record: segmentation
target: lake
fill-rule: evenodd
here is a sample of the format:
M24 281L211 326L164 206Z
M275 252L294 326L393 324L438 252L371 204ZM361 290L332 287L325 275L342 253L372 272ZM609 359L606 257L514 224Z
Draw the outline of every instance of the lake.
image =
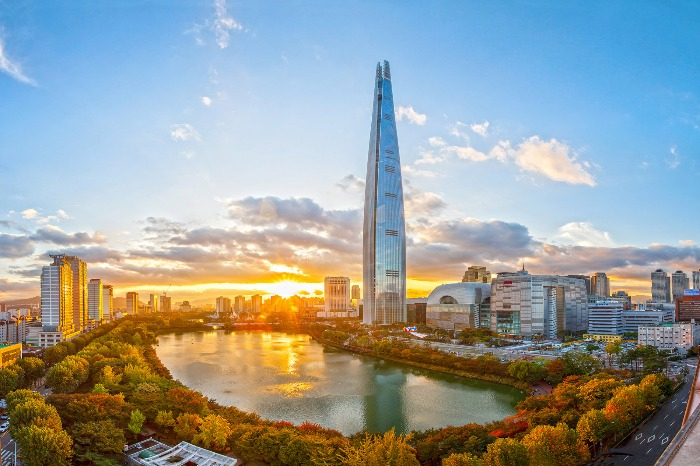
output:
M525 397L521 390L508 386L434 372L326 347L305 334L259 331L211 332L160 335L156 349L159 358L176 379L220 403L258 414L265 419L289 421L298 424L307 420L349 435L359 431L384 432L393 427L399 432L472 423L484 423L515 414L514 405Z

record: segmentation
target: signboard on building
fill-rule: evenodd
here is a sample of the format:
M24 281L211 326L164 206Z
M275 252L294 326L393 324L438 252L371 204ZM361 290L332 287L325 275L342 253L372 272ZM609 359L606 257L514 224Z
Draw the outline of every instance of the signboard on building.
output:
M684 292L684 296L700 296L700 290L698 289L685 289Z

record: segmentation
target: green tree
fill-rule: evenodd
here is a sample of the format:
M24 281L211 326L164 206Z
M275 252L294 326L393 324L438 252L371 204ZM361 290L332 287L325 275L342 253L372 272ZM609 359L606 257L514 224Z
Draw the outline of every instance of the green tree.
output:
M46 375L46 385L52 388L55 393L72 393L83 383L88 380L89 372L89 362L83 358L78 356L68 356L62 361L51 368Z
M96 384L95 384L91 392L91 393L96 394L106 394L110 393L108 391L103 384L98 383Z
M35 357L27 357L16 360L15 364L22 368L24 373L25 384L33 384L44 376L45 370L44 362L40 359Z
M0 370L0 397L4 398L9 393L19 388L23 385L23 370L18 366L13 364Z
M605 349L608 359L608 365L612 365L612 359L613 357L617 358L622 351L622 347L620 342L610 342L606 344Z
M46 349L43 356L43 360L45 364L50 367L56 364L61 361L68 356L68 351L65 345L61 343Z
M30 424L22 427L17 433L12 435L16 440L21 452L21 458L23 466L67 466L71 464L70 460L73 453L71 448L72 440L68 434L61 428L57 429L51 427L34 424Z
M213 448L221 449L225 446L228 438L232 432L229 422L224 418L215 414L210 414L202 419L202 421L199 427L199 431L194 437L194 442L202 445L206 448L215 447Z
M178 438L188 442L192 442L197 433L198 428L201 423L201 418L198 414L182 413L177 418L174 426L174 430Z
M136 435L140 433L142 429L144 423L147 417L138 409L134 409L130 414L130 419L127 427L129 431Z
M527 451L530 465L533 466L548 466L569 465L578 464L589 457L589 452L585 445L581 440L575 430L570 428L565 423L560 423L555 427L542 425L536 427L523 438L522 443Z
M529 383L535 383L542 379L546 375L546 371L545 367L537 363L523 360L519 360L508 365L508 373L519 380L525 381Z
M341 458L342 464L348 466L419 466L420 464L415 455L414 450L408 443L406 437L400 435L396 435L393 428L391 430L382 435L373 436L367 435L364 440L359 442L357 446L350 445L343 448Z
M454 453L447 457L442 460L442 466L485 466L485 463L482 459L475 455L470 453Z
M175 420L172 411L158 411L157 415L155 419L155 423L162 427L173 427L175 424Z
M569 351L560 358L564 363L564 373L567 375L588 375L599 370L600 370L600 362L594 357L586 353L575 351Z
M598 451L598 447L601 442L609 436L612 430L612 426L610 422L603 411L597 409L593 409L583 414L579 420L577 425L576 430L580 438L592 445L594 454Z
M123 429L119 428L110 420L102 420L98 421L77 422L71 427L70 432L71 436L75 443L74 447L79 457L89 452L94 452L104 454L117 454L121 452L125 443L125 439Z
M493 443L488 445L487 450L483 457L485 466L528 466L528 454L526 449L521 443L514 439L510 438L499 438Z
M38 393L32 390L26 389L20 389L14 391L10 393L6 396L7 410L10 414L17 406L31 399L40 401L44 403L44 398Z
M45 403L43 399L27 399L26 401L15 406L10 412L10 434L14 438L22 428L32 424L38 419L42 419L46 423L61 428L61 419L54 407Z

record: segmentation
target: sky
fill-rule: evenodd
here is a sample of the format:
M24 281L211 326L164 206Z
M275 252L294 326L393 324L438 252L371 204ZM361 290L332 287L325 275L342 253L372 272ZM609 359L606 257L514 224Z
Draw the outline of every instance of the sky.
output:
M176 300L255 294L318 294L325 276L348 276L361 286L363 198L376 63L387 59L391 64L406 207L408 294L425 297L438 284L459 281L468 265L485 265L492 273L525 269L541 274L609 274L612 289L649 296L651 271L699 270L700 120L700 6L696 2L560 1L269 1L265 0L131 1L0 1L0 301L39 295L40 267L50 263L49 253L75 254L88 262L88 276L114 285L116 297L131 291L169 294Z

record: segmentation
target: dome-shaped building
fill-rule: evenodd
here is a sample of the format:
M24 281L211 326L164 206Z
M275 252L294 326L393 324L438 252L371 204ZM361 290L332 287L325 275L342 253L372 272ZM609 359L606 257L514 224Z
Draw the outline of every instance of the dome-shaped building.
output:
M467 282L457 282L459 283L444 284L437 287L430 294L427 301L426 314L426 325L432 327L458 331L467 328L479 328L479 312L480 306L486 299L490 297L491 285L487 283Z

